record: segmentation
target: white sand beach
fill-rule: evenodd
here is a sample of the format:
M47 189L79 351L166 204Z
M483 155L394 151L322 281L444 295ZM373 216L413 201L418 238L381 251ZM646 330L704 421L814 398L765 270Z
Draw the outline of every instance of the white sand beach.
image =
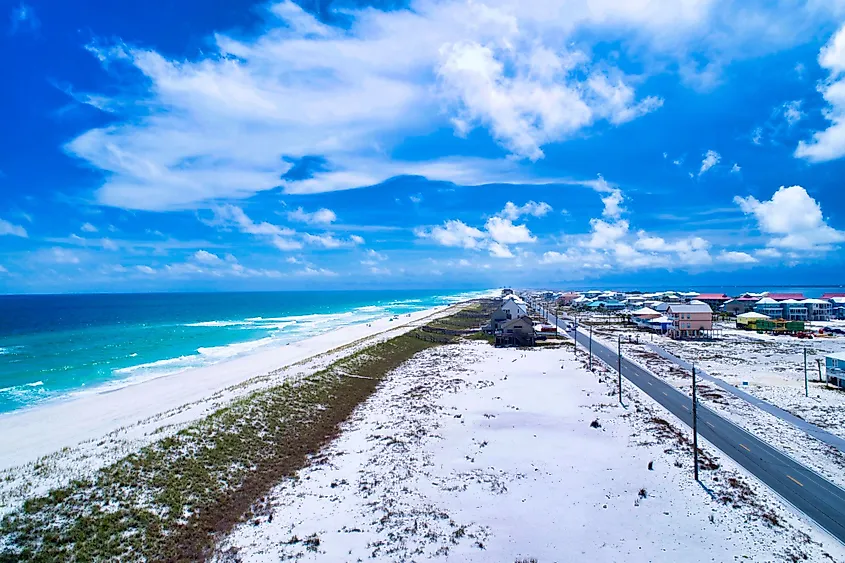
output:
M420 321L447 310L449 306L439 306L396 318L387 317L370 322L339 328L327 333L283 346L259 351L249 355L201 368L192 369L115 389L104 388L21 411L0 415L0 471L30 463L66 448L74 449L84 442L98 441L89 445L85 458L90 468L103 465L120 453L141 445L146 441L162 437L161 427L185 424L202 416L236 396L268 384L269 380L250 381L271 374L284 377L279 371L311 359L316 361L312 369L321 365L319 359L328 361L331 351L354 344L367 344L411 330ZM112 440L119 438L125 444L110 455L103 451L109 444L103 438L110 433Z
M769 490L706 442L704 451L720 467L703 471L702 487L691 478L691 450L677 441L690 431L635 387L625 383L625 409L615 399L615 378L591 374L572 358L571 348L536 350L498 349L481 342L466 342L423 352L391 374L376 393L356 411L337 440L317 455L295 478L285 480L218 546L217 563L288 561L598 561L617 562L843 560L843 545L785 506ZM654 426L654 417L665 420L665 426Z

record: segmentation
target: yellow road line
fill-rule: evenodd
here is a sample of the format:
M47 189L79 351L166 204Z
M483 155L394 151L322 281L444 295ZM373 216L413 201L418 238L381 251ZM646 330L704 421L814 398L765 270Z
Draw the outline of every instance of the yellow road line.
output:
M740 446L745 449L749 452L751 451L750 448L749 448L743 444L740 443Z
M803 484L799 481L790 475L787 474L787 477L800 486L802 486L803 488Z

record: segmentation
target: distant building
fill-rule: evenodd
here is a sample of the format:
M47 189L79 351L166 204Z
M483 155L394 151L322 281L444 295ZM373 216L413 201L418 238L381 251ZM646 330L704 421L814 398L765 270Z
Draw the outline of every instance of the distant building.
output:
M845 292L825 292L821 297L821 299L826 300L830 300L833 298L845 298Z
M588 310L599 311L620 311L626 308L625 304L621 302L613 300L604 301L600 300L590 302L587 306Z
M832 297L828 299L831 304L831 318L838 319L845 319L845 296L841 297Z
M724 311L735 316L753 311L755 306L760 299L759 297L741 296L726 302L724 305Z
M536 339L536 335L534 329L534 323L530 317L523 315L504 322L495 333L495 344L498 346L534 346Z
M510 319L514 319L522 315L527 315L527 306L525 302L517 296L511 295L506 298L500 307L508 313Z
M769 297L764 297L757 302L754 308L755 312L762 314L770 318L783 318L783 309L779 302Z
M826 379L828 383L841 388L845 388L845 353L841 352L832 354L826 356L825 361L826 375Z
M695 300L700 301L708 305L713 311L717 311L721 309L722 305L731 300L731 298L725 294L707 293L709 294L700 294L694 298Z
M789 298L778 301L770 297L765 297L757 302L754 307L754 311L774 319L782 319L788 321L829 321L833 313L833 304L829 301L818 299L806 299L800 300Z
M563 306L568 306L572 305L575 300L581 296L578 293L568 292L559 296L557 300L558 305Z
M501 295L503 297L514 294L514 292L513 290L509 288L504 288L506 289L502 289Z
M831 301L820 299L806 299L800 303L806 306L807 310L807 321L828 321L831 317L833 307Z
M807 299L802 293L769 293L765 296L776 301L781 301L789 299L800 300Z
M665 315L672 321L672 326L669 330L669 335L674 338L700 338L714 335L711 307L705 303L701 302L700 303L680 304L670 304Z

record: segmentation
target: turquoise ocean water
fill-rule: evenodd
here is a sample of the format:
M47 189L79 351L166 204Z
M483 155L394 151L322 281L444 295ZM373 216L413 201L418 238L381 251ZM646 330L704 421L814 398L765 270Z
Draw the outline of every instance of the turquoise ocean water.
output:
M384 316L405 314L466 299L490 292L374 291L317 291L312 292L66 295L0 296L0 412L8 412L80 393L104 390L211 364L259 350L287 344L343 326L368 322Z

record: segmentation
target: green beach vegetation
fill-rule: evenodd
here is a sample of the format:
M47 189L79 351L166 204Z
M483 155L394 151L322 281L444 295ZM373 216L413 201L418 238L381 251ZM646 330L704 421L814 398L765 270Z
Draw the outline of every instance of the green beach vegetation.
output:
M140 560L190 561L203 559L211 553L215 540L243 519L251 517L251 511L273 486L310 463L310 458L339 433L340 426L389 373L420 351L471 335L491 305L476 302L453 314L354 353L313 374L287 380L282 384L246 395L208 416L96 472L89 480L76 480L45 495L28 499L22 506L6 515L0 523L0 562Z

